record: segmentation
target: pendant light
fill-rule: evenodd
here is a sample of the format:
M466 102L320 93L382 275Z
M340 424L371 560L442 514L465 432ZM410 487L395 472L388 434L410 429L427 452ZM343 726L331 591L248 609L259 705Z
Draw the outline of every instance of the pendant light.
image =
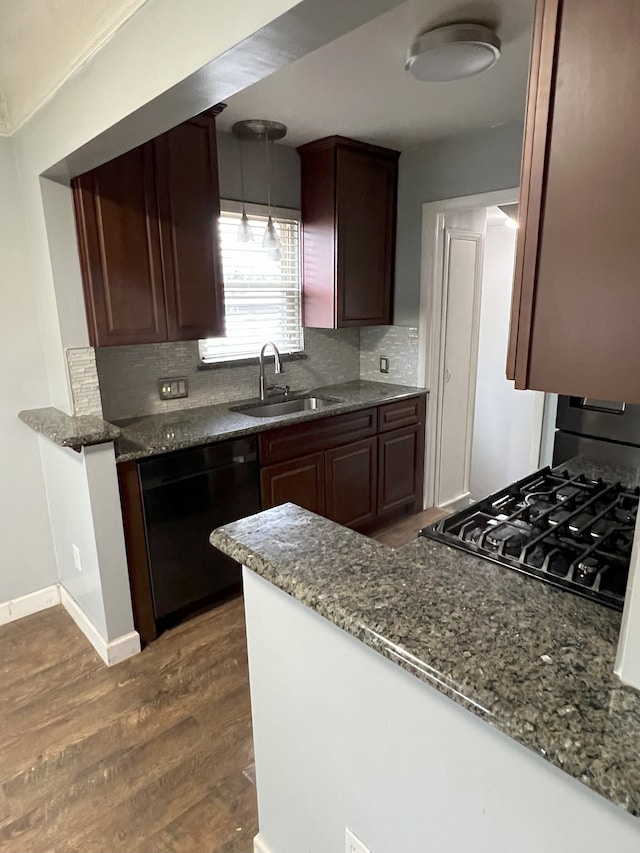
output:
M272 250L280 250L280 241L273 222L271 210L271 170L270 147L270 142L268 134L265 134L267 178L268 220L264 234L262 243L263 247Z
M285 137L287 130L286 126L280 123L264 119L251 119L234 123L232 130L233 134L240 140L240 145L244 141L265 141L266 150L267 188L268 214L268 219L262 242L263 248L269 249L269 257L274 260L279 260L281 256L280 240L275 227L272 216L271 197L271 158L270 143ZM243 165L241 158L241 187L243 198L243 213L240 225L243 235L247 229L251 230L244 208L244 188ZM246 218L246 228L243 224ZM238 239L241 239L239 230Z
M247 216L245 206L244 162L243 161L243 143L242 139L238 138L240 162L241 195L242 201L242 211L241 220L238 228L237 239L238 242L246 243L253 242L254 238L252 229Z

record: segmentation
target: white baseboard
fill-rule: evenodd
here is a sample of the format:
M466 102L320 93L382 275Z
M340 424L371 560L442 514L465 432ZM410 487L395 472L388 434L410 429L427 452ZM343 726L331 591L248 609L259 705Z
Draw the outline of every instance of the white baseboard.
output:
M135 631L129 633L109 642L105 640L73 598L61 584L56 584L15 599L0 603L0 626L59 604L64 607L105 663L109 666L116 664L140 652L141 646L139 634Z
M60 602L106 664L112 666L140 652L141 648L139 635L135 630L112 641L106 641L73 598L61 584L60 586Z
M254 853L274 853L265 840L263 836L260 833L254 837L254 845L253 847Z
M61 603L59 584L56 584L6 602L0 603L0 625L3 625Z
M473 502L470 499L470 492L467 491L458 497L437 505L439 509L445 509L454 512L467 507Z

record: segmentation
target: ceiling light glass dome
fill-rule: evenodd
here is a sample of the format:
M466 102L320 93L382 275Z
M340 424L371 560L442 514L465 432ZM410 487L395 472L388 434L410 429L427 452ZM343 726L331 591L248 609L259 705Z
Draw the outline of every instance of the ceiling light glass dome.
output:
M492 29L483 25L475 24L453 24L430 30L419 37L408 50L405 69L420 82L445 82L462 79L478 74L492 67L500 57L501 41Z

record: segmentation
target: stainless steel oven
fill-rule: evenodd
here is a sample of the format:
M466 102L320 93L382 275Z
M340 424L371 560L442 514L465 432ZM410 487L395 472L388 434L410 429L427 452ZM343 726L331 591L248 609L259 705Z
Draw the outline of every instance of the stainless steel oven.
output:
M588 398L560 396L558 402L553 460L554 466L580 455L613 465L640 466L640 406Z

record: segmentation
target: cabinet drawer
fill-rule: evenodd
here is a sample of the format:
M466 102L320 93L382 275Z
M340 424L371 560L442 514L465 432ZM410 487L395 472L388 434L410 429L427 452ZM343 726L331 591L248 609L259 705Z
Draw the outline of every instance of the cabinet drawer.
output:
M313 453L329 449L361 439L372 437L376 434L377 420L377 410L373 408L347 414L276 429L263 433L259 436L260 460L262 465L270 464L300 457L300 452Z
M425 414L425 396L420 396L380 406L378 412L378 432L381 433L410 426L424 422Z

